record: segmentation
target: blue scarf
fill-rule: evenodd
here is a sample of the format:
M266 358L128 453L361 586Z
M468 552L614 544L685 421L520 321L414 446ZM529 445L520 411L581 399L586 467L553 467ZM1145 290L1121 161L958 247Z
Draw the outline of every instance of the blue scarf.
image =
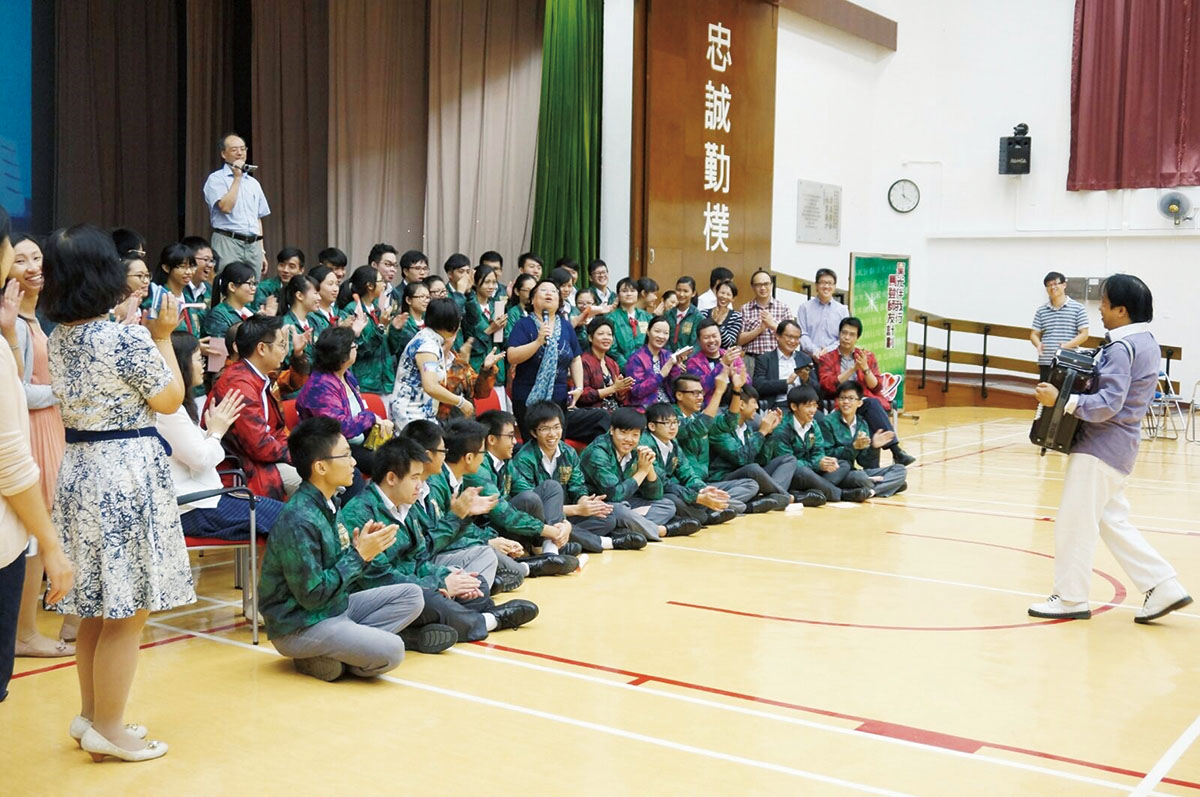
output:
M557 376L561 321L557 315L551 315L552 331L550 336L542 348L543 357L540 363L533 388L526 400L526 404L532 404L541 401L552 400Z

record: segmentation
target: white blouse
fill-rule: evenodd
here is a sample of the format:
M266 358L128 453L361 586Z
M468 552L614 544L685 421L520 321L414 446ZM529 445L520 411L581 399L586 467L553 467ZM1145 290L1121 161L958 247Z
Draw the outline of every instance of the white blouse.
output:
M203 491L223 488L222 482L215 469L224 459L226 455L219 438L211 436L192 421L182 406L170 415L157 414L156 428L173 449L168 461L177 496ZM212 509L217 506L220 496L213 496L179 507L181 514L196 508Z

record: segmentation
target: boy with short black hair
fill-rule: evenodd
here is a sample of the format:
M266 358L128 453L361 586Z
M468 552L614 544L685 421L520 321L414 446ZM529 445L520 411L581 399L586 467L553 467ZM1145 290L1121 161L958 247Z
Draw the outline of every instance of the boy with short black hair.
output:
M873 434L868 430L867 423L856 414L863 399L861 386L855 381L845 381L838 386L836 396L836 410L825 415L820 421L830 455L850 464L852 471L857 465L871 481L875 497L889 497L907 489L905 466L897 463L887 467L880 467L879 450L887 446L895 437L894 432L884 429L875 430Z
M361 677L371 677L393 670L403 658L405 644L397 634L421 615L424 605L421 587L415 584L396 584L352 593L353 586L371 561L394 545L399 525L369 521L349 532L339 521L334 496L353 481L355 462L337 420L319 417L303 420L293 431L289 440L292 461L303 481L274 524L264 556L258 592L267 633L279 653L293 659L297 671L327 681L338 679L346 669Z
M732 498L729 493L717 486L707 484L691 467L686 458L680 456L679 448L674 442L679 426L679 420L672 405L661 402L650 405L646 411L647 432L643 433L641 443L655 451L659 479L664 483L664 494L675 506L677 516L693 520L698 524L695 529L685 528L679 531L680 535L693 532L703 526L726 523L745 511L745 504Z
M819 506L828 501L843 501L862 502L872 496L871 481L860 471L853 471L850 464L830 455L828 445L819 422L815 420L818 404L817 394L810 386L802 385L791 389L788 394L789 411L784 417L780 426L771 435L768 457L790 454L796 457L797 467L790 486L793 496L805 506ZM813 495L813 491L821 493L819 499Z
M758 501L768 497L776 503L772 509L784 509L794 500L788 491L797 465L795 457L789 454L781 454L768 459L766 442L782 420L782 411L769 409L755 424L760 405L758 393L754 386L747 384L741 388L740 401L736 412L732 407L727 411L734 418L734 426L730 430L723 425L709 432L710 459L708 475L713 480L752 479L758 486Z
M714 267L710 273L710 285L708 290L696 298L696 307L702 313L717 307L717 300L715 291L718 284L727 280L732 280L734 276L730 269L722 267Z
M624 407L613 412L609 434L599 436L588 445L579 458L587 489L611 502L625 502L655 525L654 533L645 533L650 541L660 541L661 537L679 534L689 527L693 533L698 525L693 520L675 518L674 503L663 497L663 485L654 466L656 454L650 447L638 445L646 424L645 419L636 409Z
M563 514L572 521L572 540L581 544L586 552L645 548L647 535L658 533L658 526L622 503L608 503L600 495L588 494L578 456L574 449L563 442L564 418L561 408L552 401L529 404L526 420L533 436L513 457L506 471L512 475L512 489L518 492L534 490L545 484L558 484L563 492Z

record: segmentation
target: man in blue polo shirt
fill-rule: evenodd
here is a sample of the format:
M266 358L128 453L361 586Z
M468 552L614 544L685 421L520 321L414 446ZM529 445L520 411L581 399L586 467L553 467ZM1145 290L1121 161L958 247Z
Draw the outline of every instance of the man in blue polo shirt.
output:
M260 182L244 170L247 160L248 149L243 139L231 133L221 137L220 154L224 162L222 167L208 176L203 189L205 203L210 209L210 218L213 231L210 244L219 261L218 270L233 262L245 262L265 273L267 266L264 250L262 218L271 213Z
M1144 605L1135 616L1135 622L1147 623L1193 602L1178 580L1174 569L1149 544L1129 519L1130 506L1123 490L1135 463L1140 441L1140 424L1156 390L1161 349L1148 327L1153 315L1152 292L1138 277L1116 273L1101 285L1100 315L1109 334L1096 362L1096 391L1070 397L1064 409L1084 422L1069 455L1059 511L1055 526L1054 595L1028 609L1030 616L1060 619L1088 619L1091 615L1088 599L1096 541L1101 538L1139 591L1145 593ZM1036 385L1035 394L1041 405L1056 405L1058 389L1045 381Z

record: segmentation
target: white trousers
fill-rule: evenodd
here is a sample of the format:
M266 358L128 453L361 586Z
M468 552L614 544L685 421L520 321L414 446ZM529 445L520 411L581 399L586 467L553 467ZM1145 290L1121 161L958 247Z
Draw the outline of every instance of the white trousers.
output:
M1124 493L1126 475L1089 454L1069 454L1060 508L1055 525L1055 545L1054 592L1066 602L1087 602L1097 539L1101 538L1138 590L1143 593L1176 576L1174 569L1146 541L1142 534L1128 519L1130 507Z

